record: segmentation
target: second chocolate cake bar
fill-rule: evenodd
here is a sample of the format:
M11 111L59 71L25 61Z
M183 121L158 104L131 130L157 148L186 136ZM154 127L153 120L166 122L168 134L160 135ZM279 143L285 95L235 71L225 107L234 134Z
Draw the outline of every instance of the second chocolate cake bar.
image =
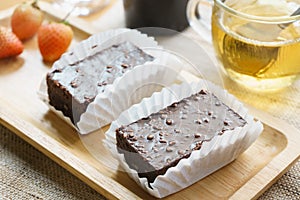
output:
M117 146L119 153L123 153L127 164L138 173L139 177L146 177L149 183L153 183L157 176L165 174L170 167L176 166L181 159L190 157L192 152L201 148L203 142L211 142L204 135L221 135L228 130L233 130L238 127L244 127L247 122L238 114L223 103L214 95L202 90L191 96L171 105L164 109L152 114L148 117L139 120L126 126L122 126L116 130L116 136Z
M124 42L112 46L82 60L68 66L64 66L63 68L55 70L47 74L47 81L49 101L50 105L54 106L55 109L62 111L65 116L69 117L75 125L80 119L81 114L85 112L89 104L94 101L96 95L105 91L107 85L112 84L116 78L121 77L124 73L138 65L144 64L145 62L155 60L152 56L147 54L132 43L128 42Z

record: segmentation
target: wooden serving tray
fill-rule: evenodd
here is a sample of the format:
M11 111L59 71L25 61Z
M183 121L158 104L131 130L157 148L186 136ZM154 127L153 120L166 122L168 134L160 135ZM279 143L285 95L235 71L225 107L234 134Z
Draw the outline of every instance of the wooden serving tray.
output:
M21 56L15 58L0 60L0 123L7 127L19 136L96 190L109 199L154 199L145 192L125 173L117 169L117 163L105 149L101 141L104 132L108 127L86 136L81 136L72 128L51 111L38 97L37 93L40 83L52 65L43 62L37 48L37 39L34 38L25 42L25 50ZM264 123L264 131L255 143L232 163L185 189L166 198L169 199L249 199L258 197L297 161L300 155L300 149L297 144L300 139L300 132L293 127L253 108L249 108L251 114ZM72 46L90 35L74 28L75 36ZM9 26L9 15L5 16L2 11L0 15L0 25ZM91 144L96 152L91 152L85 147Z

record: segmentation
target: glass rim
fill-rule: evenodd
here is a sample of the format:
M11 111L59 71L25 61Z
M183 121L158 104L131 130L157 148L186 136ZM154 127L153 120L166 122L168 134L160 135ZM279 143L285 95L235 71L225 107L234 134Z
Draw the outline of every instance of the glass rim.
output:
M262 16L258 16L244 13L236 10L228 6L221 0L214 0L214 1L218 7L219 6L225 10L227 12L233 15L244 18L250 21L255 21L267 23L289 23L291 22L300 20L300 15L290 16L272 16L268 17Z

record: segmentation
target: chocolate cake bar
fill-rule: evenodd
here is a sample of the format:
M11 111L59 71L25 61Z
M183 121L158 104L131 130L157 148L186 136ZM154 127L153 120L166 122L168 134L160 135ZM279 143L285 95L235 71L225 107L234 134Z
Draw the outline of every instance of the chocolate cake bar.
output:
M170 167L176 166L180 159L187 158L191 155L192 151L199 150L204 142L210 142L211 138L205 136L223 135L225 131L234 129L238 127L243 127L247 122L239 115L218 99L214 94L201 90L201 91L167 107L147 117L125 126L120 127L116 131L116 137L118 152L123 153L126 161L129 167L137 171L139 177L146 177L149 183L153 183L157 176L165 174Z
M147 54L136 46L129 42L123 42L103 50L82 60L64 67L60 69L56 69L47 75L48 97L49 95L50 104L55 107L55 109L62 111L65 116L69 117L75 125L80 119L81 114L85 112L89 104L94 101L96 95L105 91L107 86L113 83L115 79L123 75L124 73L138 65L143 64L148 61L155 60L152 56Z

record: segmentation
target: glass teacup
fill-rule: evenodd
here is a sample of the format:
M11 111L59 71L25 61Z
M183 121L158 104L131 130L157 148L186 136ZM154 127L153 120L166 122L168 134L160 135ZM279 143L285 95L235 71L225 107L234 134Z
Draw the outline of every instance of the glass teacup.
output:
M214 0L211 19L211 26L212 40L216 55L222 66L226 74L235 81L247 87L258 90L274 90L288 86L296 80L300 73L300 1L266 0L224 0ZM203 2L199 0L190 0L187 12L194 28L201 25L201 13L199 10Z

